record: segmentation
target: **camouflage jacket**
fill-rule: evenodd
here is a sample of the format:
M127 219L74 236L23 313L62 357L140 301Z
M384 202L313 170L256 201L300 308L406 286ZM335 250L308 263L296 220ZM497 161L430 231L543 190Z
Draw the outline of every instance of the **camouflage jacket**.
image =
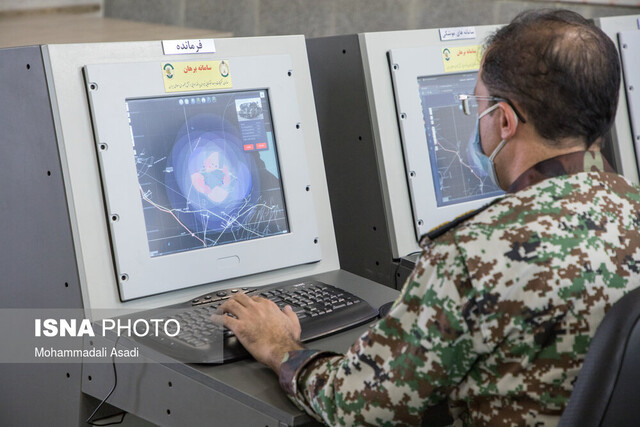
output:
M640 284L640 189L613 172L600 153L580 152L545 160L524 173L510 188L508 194L482 210L432 234L421 242L424 250L415 269L388 315L370 328L344 355L308 350L289 353L281 367L280 383L294 401L319 420L331 425L373 424L378 425L419 424L424 410L446 399L453 418L467 425L556 425L566 404L590 342L606 310L625 293Z

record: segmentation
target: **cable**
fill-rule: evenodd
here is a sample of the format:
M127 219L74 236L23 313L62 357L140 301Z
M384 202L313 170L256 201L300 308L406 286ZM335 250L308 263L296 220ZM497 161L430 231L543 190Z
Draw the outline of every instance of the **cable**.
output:
M117 373L115 361L115 352L113 352L112 357L112 364L114 375L114 384L113 386L107 395L99 404L85 422L91 425L100 427L114 425L122 423L127 413L122 411L121 415L122 415L119 421L109 423L101 424L96 423L95 421L99 421L116 416L114 415L96 420L92 420L92 419L100 408L104 405L110 396L112 395L116 388L117 384ZM120 336L118 336L113 347L117 349L117 346Z

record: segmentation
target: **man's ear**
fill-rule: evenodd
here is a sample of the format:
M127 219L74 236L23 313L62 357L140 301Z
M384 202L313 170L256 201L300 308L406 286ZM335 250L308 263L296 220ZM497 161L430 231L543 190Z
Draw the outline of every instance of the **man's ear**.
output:
M518 118L513 109L509 104L505 102L500 102L500 116L501 114L500 123L501 127L500 130L501 140L507 140L511 138L515 135L519 122Z

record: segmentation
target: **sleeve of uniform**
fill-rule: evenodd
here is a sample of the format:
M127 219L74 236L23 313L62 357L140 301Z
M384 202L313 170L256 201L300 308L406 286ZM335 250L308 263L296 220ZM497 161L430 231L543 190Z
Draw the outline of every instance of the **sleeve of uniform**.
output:
M409 424L419 423L424 410L445 398L451 388L463 379L480 354L490 351L484 342L475 310L469 310L467 299L473 295L464 261L453 239L453 233L448 233L427 244L412 275L388 315L373 326L357 340L345 355L306 350L289 353L281 368L280 383L295 402L313 416L331 425L349 425L365 423L380 424L385 422Z

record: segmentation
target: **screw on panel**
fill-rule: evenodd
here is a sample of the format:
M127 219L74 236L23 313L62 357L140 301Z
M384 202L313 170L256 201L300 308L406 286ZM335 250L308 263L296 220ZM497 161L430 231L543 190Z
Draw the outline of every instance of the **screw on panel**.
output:
M398 70L399 68L398 64L393 64L393 68L394 70Z
M419 219L421 220L418 220L418 225L421 226L423 225L423 220Z
M288 76L292 76L293 72L292 70L289 70L287 73Z
M26 64L26 69L28 70L32 69L31 68L30 64Z
M99 88L98 87L97 83L93 82L92 82L90 83L89 84L89 88L91 91L95 91Z
M310 185L307 185L305 188L305 189L308 193L310 190Z
M402 118L400 119L406 119L407 116L406 113L401 113L400 117Z
M319 241L319 239L317 238L314 239L314 244L317 244Z
M416 175L415 171L410 171L410 177L412 177L412 178L416 176Z
M99 144L99 147L101 151L106 151L108 149L108 145L106 143L103 143Z
M115 222L119 221L119 215L117 214L113 214L111 215L111 219L114 223Z
M298 123L296 125L296 129L300 129L301 125L302 124Z
M121 274L120 278L123 282L128 280L129 277L128 274L124 273L125 274Z

